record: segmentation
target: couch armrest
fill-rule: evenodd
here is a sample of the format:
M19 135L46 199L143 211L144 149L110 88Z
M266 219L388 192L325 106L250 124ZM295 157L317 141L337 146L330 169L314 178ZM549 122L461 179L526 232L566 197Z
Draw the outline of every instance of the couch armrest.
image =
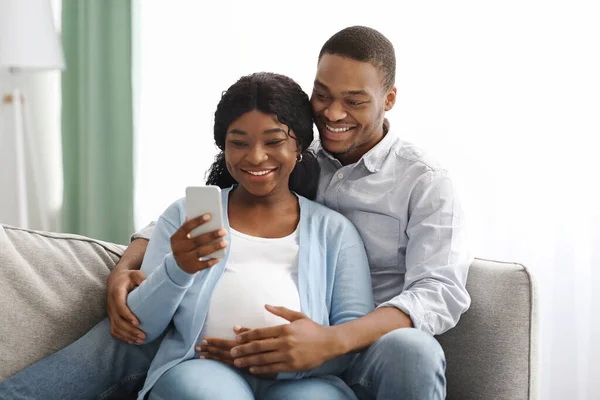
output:
M519 264L476 259L470 269L467 287L472 299L471 307L462 317L457 326L437 338L445 351L447 362L447 399L477 399L538 399L538 331L537 300L535 286L530 273L525 267Z
M123 253L124 247L76 235L28 230L0 224L0 381L75 341L106 316L106 283L108 275Z

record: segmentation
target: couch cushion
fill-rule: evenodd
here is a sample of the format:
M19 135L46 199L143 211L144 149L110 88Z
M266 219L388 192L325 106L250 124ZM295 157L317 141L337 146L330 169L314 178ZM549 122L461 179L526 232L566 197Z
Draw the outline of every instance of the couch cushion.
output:
M438 338L445 352L447 361L447 399L452 400L508 399L515 400L537 398L537 308L535 288L529 273L522 265L477 259L471 266L467 284L467 288L472 298L472 306L461 318L457 326Z
M109 273L123 253L123 247L75 235L33 231L0 225L0 381L42 358L66 346L84 334L106 315L105 284Z

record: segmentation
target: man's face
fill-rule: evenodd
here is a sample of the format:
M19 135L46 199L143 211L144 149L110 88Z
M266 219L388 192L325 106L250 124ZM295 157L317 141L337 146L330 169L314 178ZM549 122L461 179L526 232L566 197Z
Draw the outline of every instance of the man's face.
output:
M394 105L396 93L395 87L386 91L383 86L381 72L371 63L358 61L337 55L325 54L321 58L318 64L311 101L320 138L323 147L337 158L345 165L358 161L360 157L376 145L383 137L383 124L385 111L390 110Z

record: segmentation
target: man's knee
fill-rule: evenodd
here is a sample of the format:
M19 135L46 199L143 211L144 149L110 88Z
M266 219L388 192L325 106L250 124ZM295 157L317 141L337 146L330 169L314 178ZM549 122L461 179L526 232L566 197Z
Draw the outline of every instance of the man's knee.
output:
M416 365L420 366L423 370L436 371L445 370L445 356L442 348L435 338L428 334L413 328L402 328L390 332L383 336L373 345L378 357L384 360L389 364Z

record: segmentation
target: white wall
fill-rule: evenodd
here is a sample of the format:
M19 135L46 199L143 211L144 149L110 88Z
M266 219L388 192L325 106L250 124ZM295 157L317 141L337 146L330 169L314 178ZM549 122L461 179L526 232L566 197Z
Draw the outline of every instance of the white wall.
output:
M157 217L170 202L183 195L185 186L201 183L215 153L212 136L212 116L222 91L244 74L265 70L287 74L300 82L305 90L311 91L318 51L326 39L341 28L355 24L371 25L389 37L396 46L398 102L388 116L403 137L428 149L450 170L457 183L472 231L477 256L524 262L534 273L540 289L542 333L542 399L589 399L600 391L600 346L594 338L600 336L600 326L594 312L600 308L600 298L595 294L600 284L600 208L599 162L600 106L600 7L595 1L441 1L395 2L379 0L363 1L233 1L209 2L143 0L140 12L140 115L137 152L136 221L138 228Z
M24 107L26 123L24 132L26 136L26 146L29 142L34 146L27 146L26 158L29 216L29 227L34 229L59 230L60 210L62 202L62 158L60 136L60 79L59 72L24 73L16 79L5 70L0 70L0 95L10 92L17 84L25 99ZM17 209L19 200L17 188L16 158L14 129L15 117L13 105L2 105L0 111L0 223L19 225Z
M26 145L30 143L26 150L28 206L29 228L56 231L60 229L60 214L62 203L62 162L60 120L60 73L56 71L32 72L23 72L16 76L10 75L7 70L0 68L0 223L19 226L18 212L19 204L17 173L15 168L16 162L14 127L15 117L13 105L1 105L2 97L16 88L22 92L24 99ZM49 0L52 8L55 27L60 33L61 23L61 0Z

